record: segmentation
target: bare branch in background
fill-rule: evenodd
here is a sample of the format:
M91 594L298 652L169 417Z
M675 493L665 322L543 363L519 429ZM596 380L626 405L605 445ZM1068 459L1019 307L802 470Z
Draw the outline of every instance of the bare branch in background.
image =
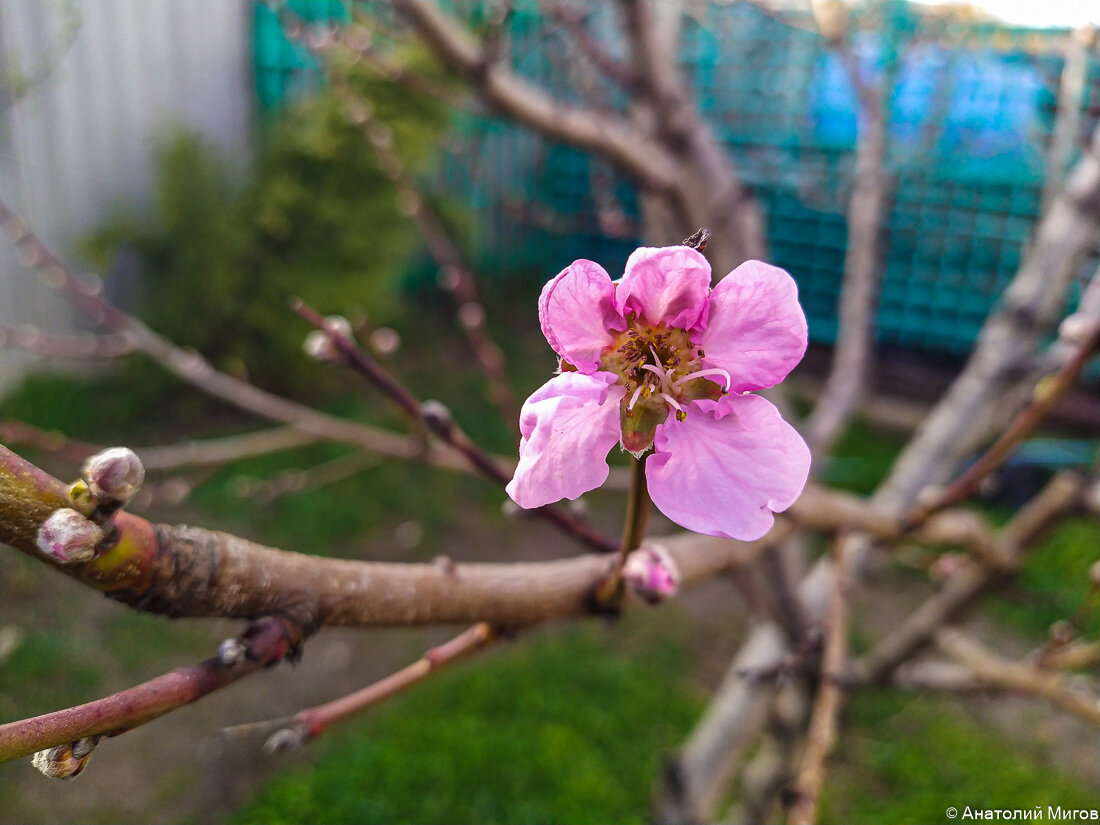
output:
M1034 695L1092 724L1100 726L1100 696L1087 694L1071 685L1070 678L1063 674L1041 670L1033 665L1005 660L956 630L941 629L935 633L935 643L946 654L967 668L979 685L996 689Z
M114 360L135 351L134 344L125 333L102 335L85 334L79 335L63 335L46 333L33 326L0 326L0 346L27 351L46 358L68 358Z
M847 665L848 653L848 623L851 580L851 554L854 547L846 534L837 539L836 561L833 567L834 582L825 619L826 637L821 664L819 684L806 735L807 740L801 768L796 779L793 791L794 802L788 814L789 825L812 825L816 820L819 795L824 779L825 763L836 742L843 697L842 677Z
M815 455L826 454L868 392L877 293L883 264L880 242L883 220L886 213L887 175L885 167L886 157L887 102L892 94L898 62L895 58L882 71L881 77L872 83L864 79L846 35L835 41L840 58L845 66L859 102L859 126L853 173L853 187L847 211L848 232L843 276L838 307L838 328L832 366L824 387L804 428L807 441Z
M1057 106L1048 149L1040 211L1045 212L1064 184L1065 176L1078 146L1090 53L1095 51L1097 36L1095 27L1086 25L1077 29L1067 38L1065 55L1057 99Z
M853 673L857 681L881 682L894 669L928 644L938 629L968 608L995 583L1022 563L1035 540L1057 520L1080 506L1083 484L1081 479L1072 475L1058 475L997 534L994 547L997 557L1003 560L999 566L980 560L969 562L948 579L940 591L928 599L854 665Z
M967 366L930 414L897 461L889 479L876 496L885 506L901 508L909 507L923 488L945 482L964 455L971 453L988 435L991 421L1006 420L1015 410L1003 410L1002 392L1037 348L1044 335L1054 328L1063 313L1066 293L1085 255L1096 244L1100 231L1100 128L1096 129L1085 152L1067 179L1066 185L1037 224L1033 241L998 307L985 322Z

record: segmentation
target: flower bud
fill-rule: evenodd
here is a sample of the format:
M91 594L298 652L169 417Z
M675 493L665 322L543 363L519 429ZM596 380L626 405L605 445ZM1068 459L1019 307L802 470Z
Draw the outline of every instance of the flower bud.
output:
M1089 337L1095 334L1098 322L1097 320L1089 317L1083 313L1075 313L1064 318L1059 327L1059 336L1070 344L1078 346L1085 344Z
M319 361L336 361L340 359L340 353L332 339L332 334L340 334L348 338L353 338L351 323L344 317L339 315L331 315L324 319L325 329L311 331L306 337L303 343L303 351L312 358Z
M263 749L267 754L272 755L282 752L296 750L300 748L306 740L306 731L300 726L279 729L266 740Z
M629 555L623 567L622 574L624 583L648 603L654 604L675 594L681 582L681 574L672 556L664 546L656 544L649 544L643 546Z
M32 765L46 776L61 779L71 779L83 771L97 743L98 737L84 737L74 742L39 751L32 758Z
M110 504L125 505L141 487L145 477L145 470L140 458L131 450L122 446L102 451L90 457L84 464L83 477L87 482L93 498L100 504Z
M45 554L53 557L63 564L69 564L86 562L95 557L97 545L103 540L104 534L100 527L80 513L73 509L63 508L52 513L40 527L37 536L37 546Z
M217 652L217 657L220 664L225 667L230 668L237 666L245 661L247 654L247 647L241 640L235 637L231 637L224 640L219 644Z
M400 334L395 330L389 327L380 327L372 332L369 337L368 342L371 348L377 353L384 356L392 355L399 349L401 342Z

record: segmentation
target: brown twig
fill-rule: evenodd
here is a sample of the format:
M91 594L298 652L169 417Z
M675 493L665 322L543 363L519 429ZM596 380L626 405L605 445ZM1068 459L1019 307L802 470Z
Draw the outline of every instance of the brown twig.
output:
M496 637L491 624L479 622L448 641L427 651L419 660L368 686L333 701L300 711L288 720L269 723L257 723L262 727L279 727L268 740L268 748L274 750L298 746L319 736L332 725L358 714L420 682L452 663L479 650L492 642ZM243 729L255 729L256 723L242 726Z
M155 525L124 511L114 516L112 544L90 562L66 565L42 554L37 545L38 530L57 509L81 506L69 496L69 487L0 445L0 540L121 601L143 610L174 615L254 619L274 613L296 617L301 625L362 626L444 624L489 621L498 626L519 627L552 618L591 615L593 588L608 572L610 559L602 552L537 563L420 564L367 562L315 557L269 548L229 534L185 526ZM738 543L685 534L663 540L687 584L708 578L751 558L768 542Z
M1075 383L1088 359L1100 344L1100 323L1088 330L1073 356L1054 375L1040 381L1035 390L1033 401L1016 415L1009 425L979 458L929 503L918 505L904 520L910 524L919 523L933 513L958 503L974 493L983 479L1000 466L1020 442L1042 421L1068 389Z
M458 426L443 405L438 402L421 402L370 356L343 330L328 322L315 310L299 300L293 304L294 311L326 334L349 365L377 386L414 420L420 423L469 462L472 467L487 478L501 485L506 485L511 477L510 470L503 467L498 461L475 444ZM529 512L549 521L590 546L606 552L615 552L620 547L614 540L601 534L566 511L550 504Z
M90 736L114 736L142 725L224 687L251 673L280 661L300 645L304 637L301 628L284 618L267 617L256 621L232 646L232 657L221 654L194 666L179 668L152 680L96 701L41 716L0 725L0 762L26 756L35 752Z
M0 201L0 224L10 235L30 266L39 270L70 297L93 321L110 329L130 335L136 349L178 377L210 395L264 418L288 424L319 439L348 443L385 456L424 461L438 467L454 470L467 470L467 462L451 452L426 450L421 442L365 424L324 414L304 405L276 396L250 384L218 371L196 352L182 350L156 334L141 322L110 304L97 289L83 282Z
M460 324L489 386L490 397L511 429L518 427L519 407L508 385L503 353L488 334L484 308L478 297L475 280L444 224L420 190L397 150L389 127L377 117L372 106L355 97L343 78L334 78L334 90L340 95L349 119L363 130L369 144L378 156L382 170L396 187L403 211L409 215L441 271L440 283L458 304ZM327 48L314 48L315 53L324 60L327 54ZM309 38L303 38L305 44L310 45ZM335 71L330 59L330 71Z

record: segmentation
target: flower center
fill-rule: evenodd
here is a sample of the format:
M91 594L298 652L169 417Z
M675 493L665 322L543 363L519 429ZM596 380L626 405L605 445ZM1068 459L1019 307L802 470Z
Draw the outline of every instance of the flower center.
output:
M620 412L624 446L633 452L644 450L652 443L656 427L665 421L671 408L677 421L685 421L688 412L685 407L688 402L704 398L717 399L729 391L732 381L727 370L703 367L704 352L691 341L688 331L659 324L653 327L642 323L633 315L628 318L627 329L617 335L612 345L604 351L601 361L604 370L614 373L625 390ZM722 380L717 384L711 377Z

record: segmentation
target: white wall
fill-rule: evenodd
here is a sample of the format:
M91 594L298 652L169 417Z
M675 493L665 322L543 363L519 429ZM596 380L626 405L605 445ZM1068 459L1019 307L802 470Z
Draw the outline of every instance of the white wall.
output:
M151 152L158 134L175 123L201 132L227 156L246 159L253 104L251 57L251 2L241 0L0 0L0 66L15 65L29 71L64 42L66 9L80 17L70 47L48 60L48 76L13 104L0 98L0 194L48 244L79 268L73 245L121 205L142 208L150 199ZM22 265L7 237L0 239L0 324L29 323L62 333L71 328L72 316L67 305ZM0 349L0 393L12 384L34 359Z

